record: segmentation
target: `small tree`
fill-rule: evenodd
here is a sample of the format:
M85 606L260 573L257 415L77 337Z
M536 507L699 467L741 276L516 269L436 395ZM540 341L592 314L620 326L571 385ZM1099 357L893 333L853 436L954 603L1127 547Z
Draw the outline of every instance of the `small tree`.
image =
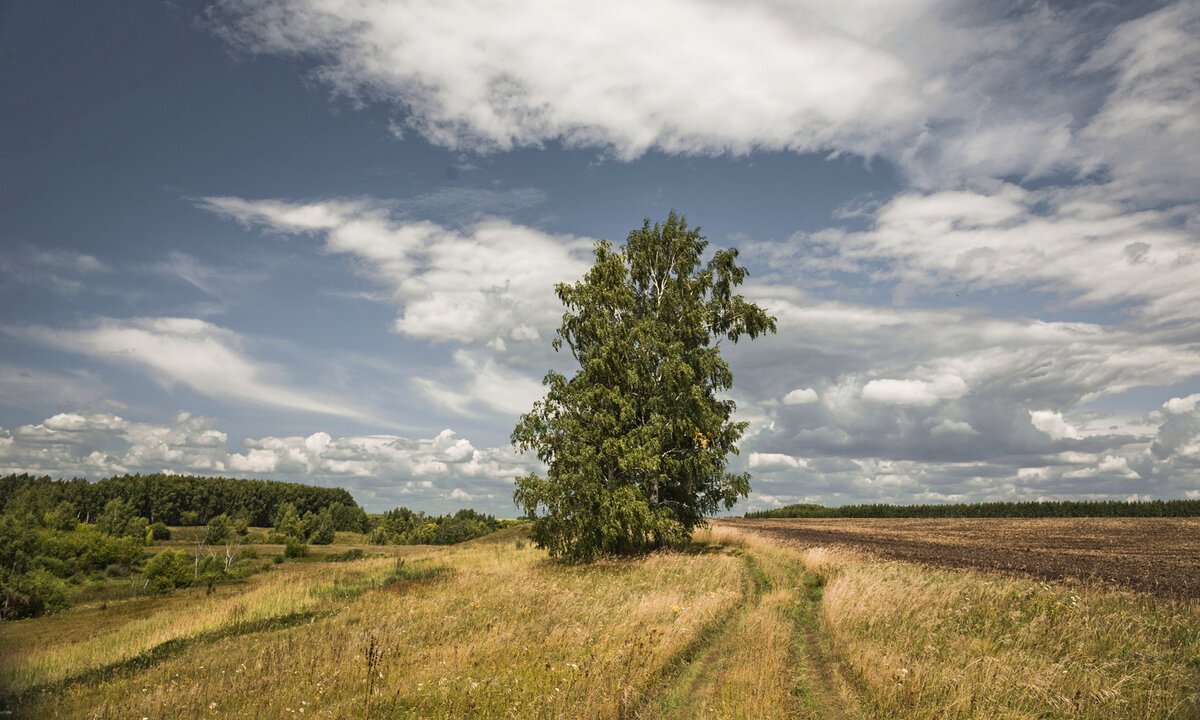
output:
M285 535L301 539L306 537L301 518L293 504L289 502L285 502L279 506L276 516L274 528L278 534Z
M315 515L311 530L308 536L308 540L311 544L318 545L328 545L333 543L335 539L335 527L333 518L330 510L327 507Z
M147 562L144 569L147 585L154 592L167 592L176 588L190 585L194 574L192 559L185 553L168 549L164 549L152 557Z
M721 505L727 509L749 492L749 475L726 473L727 457L748 425L730 420L735 403L718 395L732 386L732 374L719 352L720 341L775 332L775 319L733 291L748 274L736 261L737 249L717 251L706 264L700 260L708 242L673 211L665 223L651 226L648 220L617 251L605 240L595 244L594 265L580 282L555 287L567 310L553 348L568 347L581 367L571 379L552 371L546 375L547 396L519 420L511 439L523 451L533 450L548 467L546 478L535 473L518 479L514 500L534 521L530 536L553 555L585 560L601 553L635 551L681 539Z
M204 540L204 545L216 545L224 543L233 533L233 525L228 515L223 513L213 518L208 522L206 533Z

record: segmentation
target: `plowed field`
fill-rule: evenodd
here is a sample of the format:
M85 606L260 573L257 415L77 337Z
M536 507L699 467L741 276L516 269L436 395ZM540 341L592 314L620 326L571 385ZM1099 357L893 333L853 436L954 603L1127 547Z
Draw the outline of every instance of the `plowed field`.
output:
M974 568L1023 574L1050 579L1068 578L1113 584L1162 596L1200 598L1200 518L1041 518L1037 519L729 519L717 521L749 530L791 545L804 546L822 545L843 546L880 557L953 568Z

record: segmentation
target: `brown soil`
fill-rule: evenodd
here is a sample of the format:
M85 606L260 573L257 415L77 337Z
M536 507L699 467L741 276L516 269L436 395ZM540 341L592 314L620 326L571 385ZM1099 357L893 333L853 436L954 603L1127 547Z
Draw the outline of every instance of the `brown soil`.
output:
M796 546L830 545L846 547L880 557L953 568L974 568L1029 575L1042 578L1098 581L1168 597L1200 598L1200 518L1042 518L1038 519L727 519L718 521Z

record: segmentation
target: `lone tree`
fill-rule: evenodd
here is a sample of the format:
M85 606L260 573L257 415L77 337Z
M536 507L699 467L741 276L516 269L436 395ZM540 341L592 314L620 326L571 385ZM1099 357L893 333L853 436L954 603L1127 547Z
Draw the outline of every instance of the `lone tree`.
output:
M732 386L732 373L719 352L720 341L776 331L775 318L734 292L748 271L736 263L737 249L719 250L705 265L701 258L708 242L672 211L665 223L650 225L649 219L616 251L607 240L595 243L594 264L579 283L556 285L556 293L567 309L553 346L557 352L565 343L581 366L572 379L551 370L542 381L549 391L517 424L511 439L522 451L534 450L549 469L545 478L535 473L517 479L514 500L534 520L531 538L553 555L583 561L599 554L633 552L680 540L721 505L727 509L749 493L749 474L728 474L726 458L749 423L730 421L736 404L717 395Z

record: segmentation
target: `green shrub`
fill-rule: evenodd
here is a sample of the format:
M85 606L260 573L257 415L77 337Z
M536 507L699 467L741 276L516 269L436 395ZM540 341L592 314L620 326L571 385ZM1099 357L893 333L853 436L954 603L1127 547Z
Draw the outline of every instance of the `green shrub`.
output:
M38 616L64 609L67 605L65 597L65 584L45 569L38 568L22 574L0 574L0 619L13 619Z
M164 540L169 540L171 537L171 530L162 522L157 522L150 524L147 528L147 541Z
M223 513L209 520L205 537L203 543L207 545L215 545L223 543L233 535L233 526L227 514Z
M307 557L309 550L308 545L293 537L288 537L285 545L284 556L288 558L296 558Z
M144 572L147 582L147 588L154 592L163 593L168 592L178 587L184 587L191 584L194 576L194 568L193 559L185 553L168 549L164 549L152 557L145 565Z

